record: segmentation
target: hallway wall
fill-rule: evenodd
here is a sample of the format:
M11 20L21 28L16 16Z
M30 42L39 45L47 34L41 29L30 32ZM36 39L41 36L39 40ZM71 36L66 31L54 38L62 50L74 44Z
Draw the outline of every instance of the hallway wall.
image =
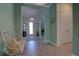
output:
M73 54L78 55L79 57L79 4L75 4L77 3L73 4Z
M20 40L22 36L21 29L22 28L21 25L21 4L19 4L15 3L14 6L14 26L17 39Z
M14 7L13 4L8 4L4 3L6 4L0 4L0 31L10 31L14 30L14 18L13 11L14 13L13 8Z
M57 14L56 9L57 11L56 4L55 3L53 4L49 7L49 28L50 34L49 32L50 37L50 41L55 44L57 44L57 18L56 20L57 15L56 17Z

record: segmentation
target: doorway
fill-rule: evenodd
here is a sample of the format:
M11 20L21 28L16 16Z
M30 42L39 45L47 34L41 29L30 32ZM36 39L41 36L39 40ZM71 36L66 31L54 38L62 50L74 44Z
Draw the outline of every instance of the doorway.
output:
M24 30L26 32L27 36L23 38L27 39L25 40L31 40L28 38L32 38L34 40L39 40L37 41L42 40L44 40L45 34L45 23L44 10L43 12L42 8L34 8L22 6L21 8L21 12L22 20L21 22L22 28L25 28L21 30L23 31ZM24 24L26 25L23 25Z
M29 35L33 35L33 22L29 22Z

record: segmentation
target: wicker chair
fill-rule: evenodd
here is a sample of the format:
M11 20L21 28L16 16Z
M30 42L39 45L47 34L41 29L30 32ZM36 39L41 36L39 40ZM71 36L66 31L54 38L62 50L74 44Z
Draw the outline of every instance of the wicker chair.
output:
M15 37L13 32L9 31L10 32L1 32L2 37L4 42L7 49L7 54L11 56L16 56L21 55L21 52L20 47L18 43L18 41L16 41L16 37Z
M5 54L6 51L3 39L2 40L1 31L0 34L0 56L6 56L6 52Z

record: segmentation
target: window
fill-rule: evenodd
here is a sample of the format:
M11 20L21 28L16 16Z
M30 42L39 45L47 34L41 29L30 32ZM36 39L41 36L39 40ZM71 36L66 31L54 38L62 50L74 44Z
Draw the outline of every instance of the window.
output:
M33 22L29 22L29 34L32 35L33 35Z

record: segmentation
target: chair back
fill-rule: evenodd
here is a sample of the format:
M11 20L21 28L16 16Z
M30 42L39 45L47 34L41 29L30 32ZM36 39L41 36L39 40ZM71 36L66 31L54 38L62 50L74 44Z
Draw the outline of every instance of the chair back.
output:
M2 37L4 42L6 46L8 51L11 53L16 53L18 50L17 46L16 37L13 31L10 31L6 32L1 32Z
M7 52L7 50L4 42L0 31L0 55L2 55Z

